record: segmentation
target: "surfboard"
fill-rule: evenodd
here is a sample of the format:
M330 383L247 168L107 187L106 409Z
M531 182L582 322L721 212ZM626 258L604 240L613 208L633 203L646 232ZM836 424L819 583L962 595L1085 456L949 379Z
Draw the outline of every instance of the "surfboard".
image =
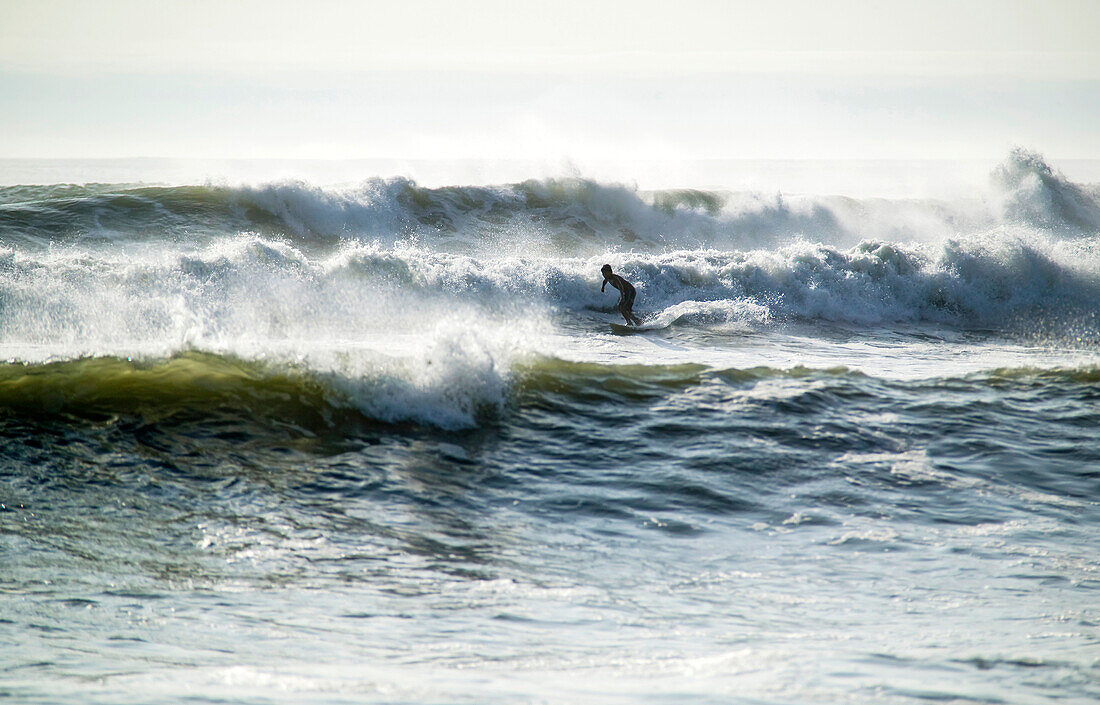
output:
M612 333L618 335L628 335L656 331L668 326L654 325L645 321L639 326L626 325L613 322L609 324Z
M620 324L613 322L609 323L611 332L618 335L626 335L661 330L669 327L671 322L665 321L661 321L659 317L655 316L648 316L643 319L641 324L637 326Z

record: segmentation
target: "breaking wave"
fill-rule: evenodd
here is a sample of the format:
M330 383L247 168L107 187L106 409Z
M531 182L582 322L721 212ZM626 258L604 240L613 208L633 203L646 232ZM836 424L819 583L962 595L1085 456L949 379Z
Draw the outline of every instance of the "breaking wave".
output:
M866 241L849 248L800 242L772 249L738 251L678 250L661 253L611 253L593 257L471 256L411 246L351 245L325 255L259 236L227 238L201 248L106 249L56 248L44 252L0 251L0 339L8 346L59 345L83 354L126 354L137 347L226 349L321 340L364 340L387 332L427 331L444 321L475 328L485 321L496 327L546 323L556 316L613 310L614 296L600 290L600 266L606 260L638 287L638 309L663 325L738 323L752 326L779 325L788 320L815 320L863 325L920 322L1017 332L1076 327L1094 339L1100 306L1100 239L1066 239L998 232L929 245Z

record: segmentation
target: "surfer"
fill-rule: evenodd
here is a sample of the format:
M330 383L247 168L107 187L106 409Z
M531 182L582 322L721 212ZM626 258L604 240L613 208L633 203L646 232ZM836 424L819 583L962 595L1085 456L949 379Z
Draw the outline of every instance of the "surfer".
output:
M637 326L642 322L631 312L636 294L635 288L626 280L622 277L613 273L610 265L606 264L601 269L604 278L601 288L601 292L605 292L605 287L609 283L621 293L617 308L629 324Z

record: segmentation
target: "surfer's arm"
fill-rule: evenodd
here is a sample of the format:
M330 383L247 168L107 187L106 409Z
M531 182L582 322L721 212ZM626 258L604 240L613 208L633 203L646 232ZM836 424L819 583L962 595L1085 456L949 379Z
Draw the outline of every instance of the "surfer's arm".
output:
M603 282L601 286L601 293L605 293L605 288L608 281L609 280L605 277L604 276Z

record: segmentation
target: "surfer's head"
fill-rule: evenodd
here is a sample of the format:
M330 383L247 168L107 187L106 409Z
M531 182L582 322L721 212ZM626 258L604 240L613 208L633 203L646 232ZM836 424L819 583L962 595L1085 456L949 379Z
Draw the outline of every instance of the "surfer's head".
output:
M601 273L605 276L609 276L612 272L612 267L608 264L604 264L601 269Z

